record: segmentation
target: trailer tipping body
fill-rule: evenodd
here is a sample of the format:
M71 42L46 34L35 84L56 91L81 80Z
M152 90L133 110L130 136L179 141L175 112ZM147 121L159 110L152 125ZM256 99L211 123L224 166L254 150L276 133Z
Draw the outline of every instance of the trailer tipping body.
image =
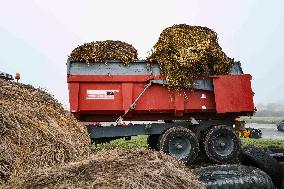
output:
M149 66L146 61L139 61L125 65L120 62L96 63L68 62L67 64L68 74L67 79L69 88L70 106L71 111L81 122L109 122L117 120L120 116L124 115L124 120L175 120L182 119L186 120L193 116L196 119L222 118L230 116L234 117L252 115L254 111L253 96L251 85L251 81L252 77L248 74L230 75L224 75L209 77L205 77L195 80L192 88L188 90L173 90L168 88L166 83L161 75L158 64L153 64Z

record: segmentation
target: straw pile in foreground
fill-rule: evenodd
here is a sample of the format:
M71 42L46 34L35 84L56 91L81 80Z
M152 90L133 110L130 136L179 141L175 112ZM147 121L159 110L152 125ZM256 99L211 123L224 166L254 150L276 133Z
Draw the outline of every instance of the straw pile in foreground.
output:
M8 182L11 178L21 174L27 171L41 167L50 166L61 163L77 160L89 154L89 139L83 126L77 122L73 116L62 108L62 107L51 95L44 91L33 87L29 85L20 84L0 79L0 185Z
M228 74L230 70L233 60L226 56L219 45L217 35L214 31L208 28L199 26L191 26L184 24L174 25L163 30L158 41L154 46L152 54L146 59L150 62L158 62L160 66L161 71L169 85L169 87L178 88L189 88L195 78L202 76L217 75Z
M20 178L11 185L10 188L26 189L57 188L67 188L71 189L80 188L98 188L102 189L109 188L135 188L154 189L177 188L181 189L185 188L198 189L204 188L202 185L188 169L171 157L160 153L148 150L135 150L110 150L98 152L95 156L86 160L67 164L64 166L51 168L28 174Z
M137 50L131 45L127 43L119 41L105 40L107 41L99 41L88 43L86 43L74 49L70 55L70 60L73 61L83 61L87 63L96 62L103 62L103 63L107 62L111 60L116 60L121 61L126 64L129 62L132 62L137 60Z

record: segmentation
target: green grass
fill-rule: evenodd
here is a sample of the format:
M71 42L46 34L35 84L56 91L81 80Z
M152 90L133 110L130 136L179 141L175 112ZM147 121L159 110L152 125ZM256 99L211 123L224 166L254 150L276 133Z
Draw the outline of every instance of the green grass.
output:
M133 136L131 140L127 141L123 139L119 139L112 141L109 143L95 145L93 146L93 150L97 151L103 149L117 149L115 148L122 149L141 148L147 148L147 136L143 135L139 136L135 136L134 138ZM242 139L242 146L255 145L253 146L260 147L275 146L279 146L284 147L284 138L283 140L263 139Z
M96 150L107 149L117 149L115 148L124 149L141 148L146 148L148 147L147 142L147 136L145 135L142 135L133 137L131 138L133 139L129 140L119 139L111 141L112 142L101 144L95 145L93 146L93 150L98 151Z
M242 146L249 146L247 145L251 146L252 145L257 147L261 147L276 146L284 147L284 138L283 140L269 139L242 139Z

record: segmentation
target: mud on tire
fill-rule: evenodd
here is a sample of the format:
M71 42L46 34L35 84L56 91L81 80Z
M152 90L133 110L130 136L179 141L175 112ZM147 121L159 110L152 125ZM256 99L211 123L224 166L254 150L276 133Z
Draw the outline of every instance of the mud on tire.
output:
M164 132L161 136L159 140L159 147L161 151L174 157L177 159L186 163L189 163L193 162L196 158L198 154L199 150L199 145L198 140L195 135L190 129L183 127L176 126L169 129Z
M205 135L205 137L203 140L203 147L205 152L209 159L216 163L224 163L233 162L238 158L240 150L241 145L240 140L235 133L229 126L223 125L213 126Z
M215 166L199 168L191 170L198 176L200 181L205 185L207 189L273 189L275 188L271 179L265 172L259 169L253 167L249 167L242 165L218 165L220 166Z

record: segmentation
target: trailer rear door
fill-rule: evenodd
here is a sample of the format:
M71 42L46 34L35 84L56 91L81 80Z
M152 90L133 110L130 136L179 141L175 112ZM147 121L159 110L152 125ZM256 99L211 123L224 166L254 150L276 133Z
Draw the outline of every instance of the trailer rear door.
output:
M252 77L248 74L243 74L245 75L236 75L238 76L230 75L223 75L216 77L213 78L214 92L215 96L216 108L217 113L241 112L249 112L254 111L253 96L253 92L251 86L251 81Z

